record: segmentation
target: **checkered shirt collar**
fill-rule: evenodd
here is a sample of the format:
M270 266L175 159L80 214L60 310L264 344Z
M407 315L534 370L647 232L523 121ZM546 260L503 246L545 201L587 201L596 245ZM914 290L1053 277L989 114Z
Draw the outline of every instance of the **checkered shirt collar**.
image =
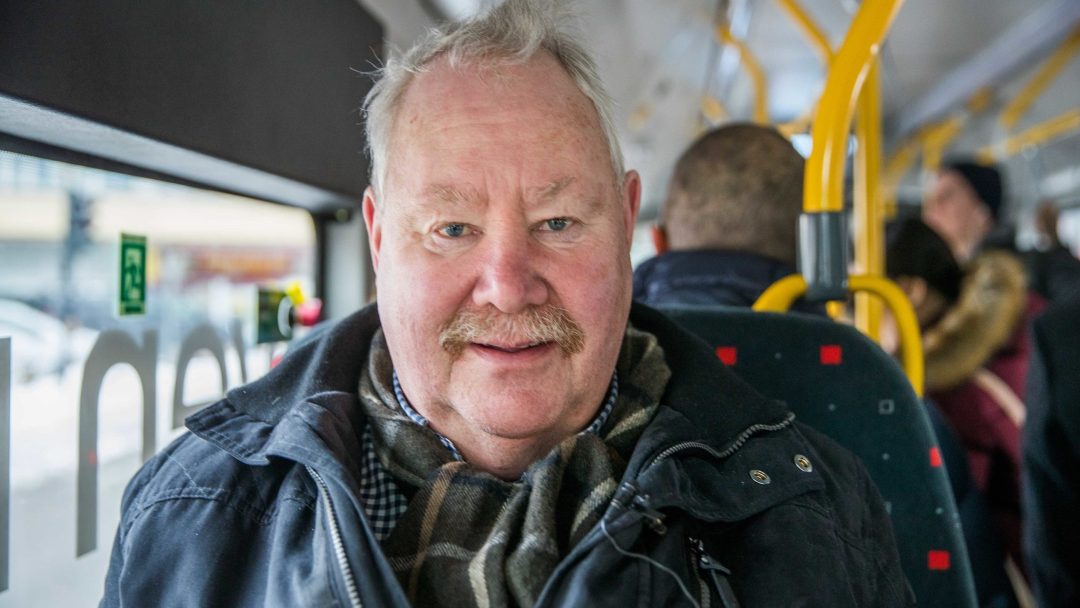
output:
M600 430L609 417L618 396L618 374L617 369L613 374L605 401L594 419L581 433L599 434ZM398 404L407 417L419 426L428 427L430 422L412 407L402 390L395 370L393 374L393 388ZM440 441L451 453L454 459L458 461L464 461L463 457L451 440L432 429Z

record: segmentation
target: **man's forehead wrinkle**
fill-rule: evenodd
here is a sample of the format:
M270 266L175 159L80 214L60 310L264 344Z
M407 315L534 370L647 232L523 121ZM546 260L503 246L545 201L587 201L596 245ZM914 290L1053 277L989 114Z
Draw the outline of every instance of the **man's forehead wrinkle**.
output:
M472 189L467 187L463 189L452 185L436 183L437 184L431 184L424 188L422 195L424 199L452 206L458 206L475 201L480 198L479 193Z
M526 189L526 199L531 202L546 202L557 197L576 181L576 178L572 176L568 176L551 181L543 185Z

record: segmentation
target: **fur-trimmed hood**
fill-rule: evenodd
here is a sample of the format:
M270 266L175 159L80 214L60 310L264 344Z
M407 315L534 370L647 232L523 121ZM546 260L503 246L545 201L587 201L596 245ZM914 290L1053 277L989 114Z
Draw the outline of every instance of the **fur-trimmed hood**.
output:
M969 378L1014 336L1023 317L1026 304L1027 283L1021 262L1013 255L1003 251L988 251L977 256L966 270L959 299L936 324L925 331L923 340L926 363L926 386L928 390L944 390L954 387Z

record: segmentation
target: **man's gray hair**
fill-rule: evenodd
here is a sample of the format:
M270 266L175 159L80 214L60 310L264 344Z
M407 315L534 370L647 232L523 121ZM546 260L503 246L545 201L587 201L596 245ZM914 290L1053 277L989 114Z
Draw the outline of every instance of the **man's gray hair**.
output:
M524 63L541 50L551 53L573 79L581 91L594 105L609 149L614 179L621 185L624 171L623 160L612 117L612 102L605 90L594 63L574 29L575 17L562 0L507 0L485 14L465 21L449 23L432 30L419 42L399 57L390 58L375 74L377 79L364 102L366 136L371 166L371 181L376 191L381 193L387 167L387 157L394 120L399 103L414 75L424 72L432 61L444 56L453 69L468 65L491 67Z

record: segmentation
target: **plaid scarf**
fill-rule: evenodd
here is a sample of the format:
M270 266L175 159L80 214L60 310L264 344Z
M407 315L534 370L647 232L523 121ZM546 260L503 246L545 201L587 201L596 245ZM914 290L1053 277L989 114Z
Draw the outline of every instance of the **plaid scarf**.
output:
M617 366L621 386L614 408L598 434L582 433L567 438L527 469L521 481L506 482L454 459L431 428L415 424L399 408L393 386L393 365L381 331L375 335L359 387L360 401L369 418L380 463L411 498L407 509L382 547L413 606L532 606L560 560L598 523L615 492L637 440L653 416L671 373L654 335L627 328Z

